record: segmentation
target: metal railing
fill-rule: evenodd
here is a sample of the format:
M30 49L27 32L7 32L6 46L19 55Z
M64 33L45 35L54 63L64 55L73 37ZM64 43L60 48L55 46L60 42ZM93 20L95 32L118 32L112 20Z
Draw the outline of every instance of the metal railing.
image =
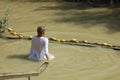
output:
M0 80L3 80L15 78L27 77L29 79L27 80L31 80L32 75L33 76L37 76L44 71L45 71L45 70L47 67L49 63L50 62L44 62L39 68L38 70L31 72L14 72L4 73L0 73Z

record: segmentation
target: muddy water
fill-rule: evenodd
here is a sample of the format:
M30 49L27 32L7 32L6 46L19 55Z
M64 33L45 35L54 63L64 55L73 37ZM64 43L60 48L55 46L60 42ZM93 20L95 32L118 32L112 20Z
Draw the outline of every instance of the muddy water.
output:
M79 40L87 40L90 42L98 42L102 43L105 42L110 43L115 45L119 45L120 43L119 39L120 32L118 31L115 32L106 27L108 25L99 23L95 25L88 23L85 24L72 22L63 22L57 21L63 18L63 20L72 15L76 13L80 13L90 11L91 13L97 10L95 9L91 9L85 10L87 11L73 9L64 11L60 9L56 8L50 9L52 8L48 8L50 5L55 7L57 5L54 3L36 3L24 2L24 4L20 2L10 2L6 0L7 1L0 1L0 9L11 7L9 8L14 9L9 18L9 27L13 28L15 31L24 35L35 35L36 26L41 25L45 25L47 30L46 32L46 36L48 37L52 37L52 36L63 39L71 39L75 38ZM44 73L36 77L32 77L32 80L120 80L120 51L117 51L97 46L98 47L92 47L80 46L61 44L49 42L49 51L55 55L55 59L48 62L50 63L48 67ZM29 52L30 46L31 41L29 40L10 39L6 39L0 38L0 68L0 72L24 72L33 71L37 69L41 63L42 62L36 62L28 60L27 57ZM107 12L110 10L102 8L104 9L96 9L99 11ZM6 33L4 33L4 36L11 36L6 30ZM19 79L11 79L14 80L24 80L28 78L21 78ZM70 15L68 14L66 13L70 13ZM82 14L82 16L86 16L84 15ZM114 25L117 26L118 24ZM88 26L90 27L85 27Z

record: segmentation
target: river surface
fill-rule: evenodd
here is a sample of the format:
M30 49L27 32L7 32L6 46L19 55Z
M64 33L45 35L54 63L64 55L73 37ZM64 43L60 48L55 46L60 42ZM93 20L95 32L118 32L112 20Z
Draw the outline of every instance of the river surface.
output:
M83 40L87 40L90 42L109 43L115 45L120 45L120 29L118 26L120 25L119 20L118 22L120 16L110 16L112 17L107 16L111 10L104 8L84 9L86 10L80 9L73 9L75 8L70 9L69 7L64 9L62 6L57 3L45 2L23 2L4 0L0 0L0 11L1 16L2 16L5 10L8 9L12 9L11 13L9 17L9 27L10 27L15 31L23 35L36 35L36 28L38 25L42 25L46 26L46 37L54 37L62 39L70 40L71 39ZM50 61L49 60L49 65L45 71L43 73L36 77L32 77L32 80L120 80L120 51L106 48L99 46L93 47L81 46L62 44L50 41L49 44L49 52L55 55L55 59ZM27 59L29 53L31 42L31 40L19 39L12 39L0 38L0 73L11 72L27 72L34 71L40 66L41 62L32 61ZM4 36L5 37L9 37L13 36L11 35L7 31L3 34ZM16 78L14 79L10 79L13 80L25 80L28 78ZM115 23L116 24L112 23L116 19ZM106 18L100 18L104 16ZM66 4L67 3L63 3L62 5ZM104 14L107 13L106 15Z

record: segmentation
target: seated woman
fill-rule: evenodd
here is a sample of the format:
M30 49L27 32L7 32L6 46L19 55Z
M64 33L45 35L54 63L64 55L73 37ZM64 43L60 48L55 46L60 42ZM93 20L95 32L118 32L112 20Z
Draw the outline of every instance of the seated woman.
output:
M48 38L45 37L45 30L44 26L41 26L37 27L37 35L35 36L33 36L31 44L30 54L29 55L29 59L34 60L45 60L45 59L49 60L50 58L49 52L48 49L48 40L49 42ZM54 57L55 56L51 57L54 58Z

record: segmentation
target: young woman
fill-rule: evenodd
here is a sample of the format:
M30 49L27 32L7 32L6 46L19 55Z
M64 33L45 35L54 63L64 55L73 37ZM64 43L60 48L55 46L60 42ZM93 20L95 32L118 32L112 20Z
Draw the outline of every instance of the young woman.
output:
M37 28L37 35L35 36L33 36L31 44L30 54L29 55L29 59L34 60L45 60L45 59L49 60L49 56L48 45L48 40L49 42L48 38L45 37L45 30L44 26L40 26L38 27Z

